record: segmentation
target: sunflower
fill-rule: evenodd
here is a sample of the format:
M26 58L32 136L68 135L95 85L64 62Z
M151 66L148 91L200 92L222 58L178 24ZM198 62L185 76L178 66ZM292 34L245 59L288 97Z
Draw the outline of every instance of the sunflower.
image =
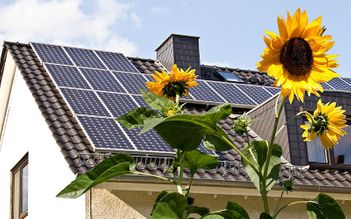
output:
M197 85L196 78L198 77L195 73L195 69L188 68L185 72L183 69L179 68L174 64L170 73L169 74L165 71L159 72L155 71L155 73L151 75L155 81L151 81L146 84L147 88L152 92L160 96L165 96L169 98L174 99L177 94L181 96L188 95L189 89Z
M323 35L325 28L321 25L322 17L319 17L308 24L308 17L306 11L301 12L299 8L292 16L288 12L286 21L283 17L277 17L279 35L266 30L268 36L264 36L264 41L267 47L264 50L261 61L257 63L257 68L261 71L267 72L269 76L275 77L275 86L281 86L281 93L283 97L289 97L290 104L293 100L294 96L303 103L306 90L309 96L312 93L319 96L318 91L323 92L323 88L319 83L326 82L339 75L331 69L338 66L336 59L337 55L325 54L334 44L330 35Z
M323 104L320 99L317 104L317 107L313 114L314 115L307 114L308 123L300 126L304 131L302 136L305 141L310 141L317 137L319 137L324 148L328 149L334 147L342 136L343 136L347 133L341 128L347 127L344 112L341 107L337 107L335 102L331 103Z

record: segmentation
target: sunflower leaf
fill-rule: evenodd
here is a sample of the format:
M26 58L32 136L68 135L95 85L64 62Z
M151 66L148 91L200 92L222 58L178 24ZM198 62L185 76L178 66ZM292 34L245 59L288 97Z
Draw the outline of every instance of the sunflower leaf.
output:
M215 168L218 164L219 163L216 157L203 153L197 150L186 152L184 161L185 163L184 167L188 168L190 171L192 177L198 169L211 169Z
M99 184L105 182L105 181L114 177L132 173L134 166L134 159L128 155L124 154L117 154L113 156L104 160L95 167L89 171L79 176L61 191L56 197L71 198L76 198L80 196L90 189Z
M149 91L143 90L141 90L141 93L143 97L145 102L153 109L157 110L162 111L165 109L172 108L175 106L175 103L170 99L163 97L157 95Z
M308 202L307 205L307 212L309 219L332 219L336 218L341 219L345 219L345 216L342 209L338 203L331 197L325 194L321 193L313 200Z
M156 118L159 116L157 112L151 109L143 107L139 108L137 108L132 110L129 112L118 118L117 117L117 121L127 128L130 129L141 127L144 125L145 120Z
M272 155L269 161L267 160L268 142L266 141L253 141L243 149L243 152L250 161L262 174L263 168L266 162L269 162L268 166L266 186L266 190L269 191L275 184L279 176L280 167L281 161L282 149L280 145L274 144L273 146ZM257 189L260 191L260 179L256 172L252 168L252 167L243 160L243 164L247 173Z
M153 219L180 219L187 218L183 216L185 216L188 205L186 197L180 194L175 192L169 193L164 192L160 194L160 195L157 199L157 201L151 214Z

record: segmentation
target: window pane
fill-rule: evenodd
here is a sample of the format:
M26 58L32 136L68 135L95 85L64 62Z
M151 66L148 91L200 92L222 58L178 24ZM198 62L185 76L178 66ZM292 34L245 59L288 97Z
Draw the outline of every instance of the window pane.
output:
M334 149L334 153L335 161L337 164L351 164L351 127L349 124L344 130L348 133L343 137L342 137L337 145Z
M326 163L327 163L327 160L326 153L319 139L320 138L315 138L313 141L307 142L308 159L310 161L308 162Z
M21 192L22 192L21 209L21 213L27 211L28 207L28 166L27 164L24 168L23 166L22 173Z

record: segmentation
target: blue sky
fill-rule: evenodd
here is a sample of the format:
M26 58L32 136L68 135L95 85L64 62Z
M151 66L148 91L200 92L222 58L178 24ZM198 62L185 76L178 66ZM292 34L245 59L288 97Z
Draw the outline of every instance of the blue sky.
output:
M103 0L98 1L94 0L23 0L11 1L0 1L0 12L3 18L0 22L0 39L15 41L34 41L90 47L123 52L128 55L150 58L155 58L155 48L168 36L172 33L186 34L200 36L201 63L221 65L246 69L255 69L255 65L264 47L262 38L265 29L277 32L276 19L278 15L286 16L286 11L295 11L298 7L307 10L310 20L322 15L324 24L327 28L326 34L331 34L336 42L330 53L336 53L340 55L339 60L340 67L335 70L345 77L351 77L351 43L349 43L349 23L351 17L349 0L328 2L324 0L314 1L284 1L270 0L240 1L180 0L176 1L166 0L131 0L127 1ZM22 18L18 18L18 14L22 14Z

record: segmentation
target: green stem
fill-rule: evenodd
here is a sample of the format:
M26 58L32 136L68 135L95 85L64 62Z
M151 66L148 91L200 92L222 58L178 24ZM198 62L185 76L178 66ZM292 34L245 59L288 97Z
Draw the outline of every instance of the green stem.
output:
M140 175L153 177L159 179L170 182L174 184L177 184L177 182L171 179L157 175L150 174L142 172L137 171L133 171L130 173Z
M279 199L275 209L274 212L273 216L274 215L275 215L278 210L279 207L284 193L285 191L285 186L282 191Z
M180 96L177 92L176 96L176 100L175 100L178 107L179 105L180 100Z
M192 174L189 182L189 185L186 196L188 197L189 196L193 181L194 174L193 176Z
M268 150L266 160L264 164L263 171L263 179L261 182L261 193L263 201L264 206L264 210L266 214L269 214L268 195L266 181L268 173L268 169L271 157L272 156L273 146L277 130L280 116L284 106L286 98L284 96L281 102L278 111L277 108L278 103L279 95L275 103L275 115L273 128L271 137L270 142L268 146Z
M245 161L255 172L260 178L261 180L262 175L261 173L251 162L230 140L224 137L225 138L221 138L229 145L230 145L232 149L233 149L240 155L241 159Z
M307 204L308 202L312 202L310 201L295 201L297 202L293 202L283 206L273 215L273 219L275 219L281 211L288 207L299 204Z
M276 133L275 137L277 137L277 136L283 129L288 123L299 116L303 115L309 112L304 111L302 112L300 112L295 115L289 119L288 120L285 124L284 123Z
M178 174L177 189L178 193L182 194L183 196L182 180L183 182L183 172L184 168L183 161L185 154L185 152L181 151L180 152L180 160L179 167L177 167Z

